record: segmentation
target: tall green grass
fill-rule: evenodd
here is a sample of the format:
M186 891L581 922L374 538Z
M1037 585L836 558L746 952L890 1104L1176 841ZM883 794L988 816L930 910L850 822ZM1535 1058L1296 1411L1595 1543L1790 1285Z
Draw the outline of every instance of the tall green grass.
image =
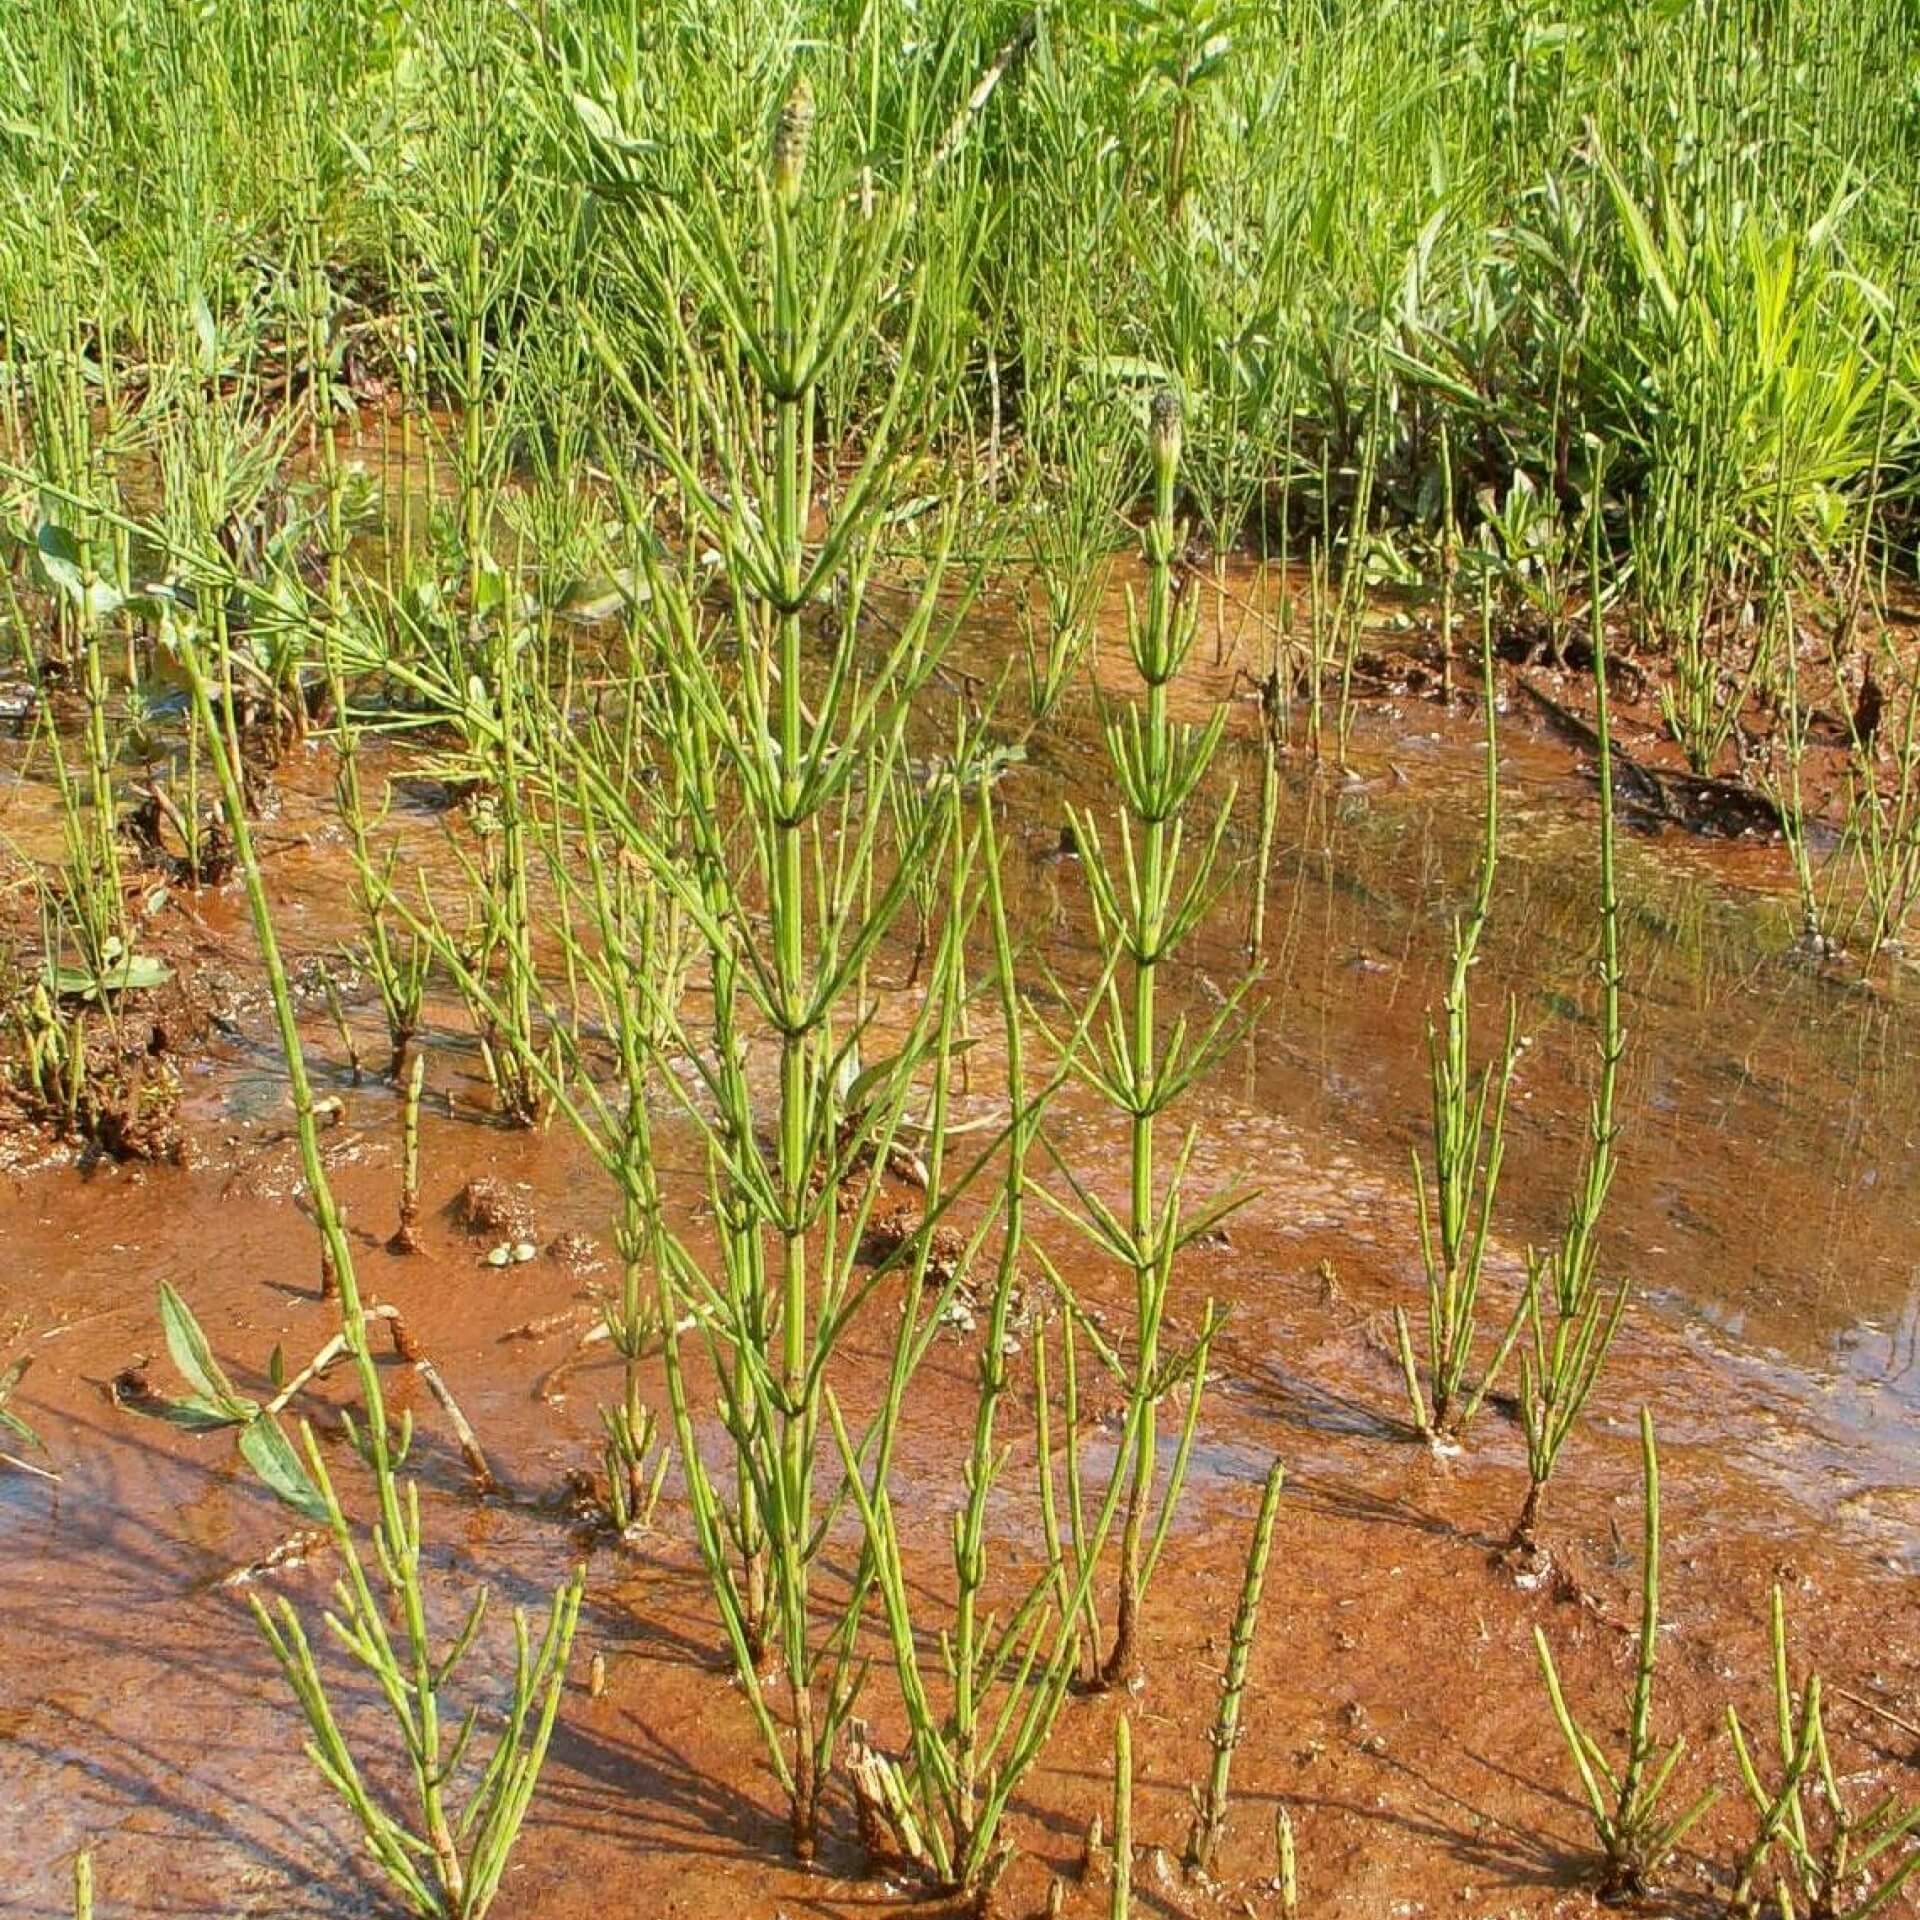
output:
M456 410L440 427L459 557L479 565L492 495L506 475L566 448L554 429L587 375L555 347L584 299L628 366L669 377L672 332L648 289L678 248L662 209L745 194L768 110L804 54L834 166L856 196L916 187L903 215L930 303L910 412L930 438L1045 458L1079 396L1173 382L1188 398L1186 478L1209 536L1230 542L1272 508L1289 460L1293 511L1340 542L1363 450L1377 463L1373 516L1433 535L1448 447L1470 540L1523 486L1552 518L1579 515L1595 440L1608 444L1621 567L1632 567L1653 633L1688 665L1674 724L1702 758L1724 742L1719 640L1772 554L1850 563L1870 498L1886 539L1904 549L1916 438L1912 345L1902 323L1916 143L1913 47L1899 0L1714 0L1690 9L1584 0L1463 0L1445 7L1205 4L1083 11L960 0L930 6L598 1L562 12L478 0L196 9L179 0L8 1L0 32L0 313L16 371L81 343L131 455L170 383L214 371L280 401L319 381L330 396L410 351L426 393ZM828 385L832 436L854 431L879 374L850 366ZM611 258L600 243L615 208L633 214L643 258ZM1754 664L1734 642L1733 686Z

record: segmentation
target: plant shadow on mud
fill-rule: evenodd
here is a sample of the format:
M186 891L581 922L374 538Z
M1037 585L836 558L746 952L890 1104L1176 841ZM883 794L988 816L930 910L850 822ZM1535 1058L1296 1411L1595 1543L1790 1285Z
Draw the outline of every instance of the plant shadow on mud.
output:
M1557 1889L1568 1893L1593 1886L1592 1849L1568 1844L1541 1825L1522 1824L1509 1816L1498 1816L1424 1770L1390 1754L1368 1753L1358 1746L1354 1750L1459 1818L1449 1819L1382 1807L1377 1800L1348 1799L1302 1792L1293 1797L1295 1805L1386 1824L1425 1841L1478 1876L1511 1891ZM1460 1767L1477 1769L1507 1785L1529 1802L1566 1813L1574 1822L1585 1820L1585 1811L1570 1792L1520 1772L1488 1754L1462 1745L1451 1756ZM1710 1888L1678 1888L1669 1874L1656 1900L1626 1904L1617 1911L1657 1911L1679 1920L1721 1920L1726 1902ZM1682 1855L1689 1866L1705 1866L1696 1856Z
M549 1753L551 1799L544 1825L583 1836L633 1839L692 1858L763 1858L778 1855L784 1839L784 1817L742 1767L732 1780L717 1777L712 1764L676 1742L639 1712L627 1710L611 1735L565 1721L556 1731ZM724 1687L724 1675L714 1672L714 1688Z
M251 1790L235 1783L251 1776L271 1783L281 1778L278 1714L271 1717L257 1747L225 1746L229 1764L218 1788L197 1796L188 1790L176 1754L129 1726L125 1716L95 1717L77 1714L49 1700L37 1709L58 1721L60 1737L16 1736L9 1744L51 1768L71 1767L76 1751L89 1754L85 1767L91 1789L119 1809L143 1809L142 1831L151 1832L150 1816L160 1816L174 1844L188 1851L210 1843L236 1848L250 1869L265 1870L278 1881L275 1911L291 1920L335 1920L369 1911L356 1854L344 1834L314 1823L268 1787ZM269 1670L261 1663L259 1700L268 1698ZM100 1648L104 1656L116 1650L109 1642Z
M1318 1467L1297 1464L1289 1473L1289 1499L1329 1518L1390 1527L1478 1546L1493 1545L1492 1540L1416 1503L1405 1487L1387 1494L1341 1474L1336 1462L1354 1442L1397 1445L1410 1467L1431 1461L1408 1422L1394 1417L1344 1391L1270 1360L1243 1374L1235 1397L1257 1416L1321 1441L1324 1462Z

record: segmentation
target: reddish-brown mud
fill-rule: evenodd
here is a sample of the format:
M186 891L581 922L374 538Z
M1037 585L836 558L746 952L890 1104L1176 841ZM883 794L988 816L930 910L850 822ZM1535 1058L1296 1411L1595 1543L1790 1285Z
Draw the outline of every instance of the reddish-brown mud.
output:
M1629 1054L1606 1261L1638 1284L1612 1368L1548 1495L1552 1576L1526 1581L1493 1561L1525 1486L1517 1432L1490 1412L1463 1453L1439 1458L1407 1437L1387 1314L1420 1296L1408 1152L1425 1125L1424 1023L1477 834L1476 726L1413 698L1362 717L1351 778L1287 771L1269 915L1272 952L1258 1022L1198 1100L1194 1190L1247 1178L1259 1196L1180 1268L1176 1315L1190 1329L1209 1297L1232 1307L1202 1417L1191 1490L1146 1607L1145 1686L1134 1700L1136 1899L1147 1912L1275 1911L1273 1817L1292 1810L1305 1914L1538 1916L1590 1910L1590 1832L1538 1677L1532 1629L1545 1628L1577 1712L1614 1743L1631 1674L1640 1512L1636 1409L1651 1405L1661 1434L1667 1545L1657 1727L1689 1739L1676 1791L1728 1783L1650 1911L1713 1913L1752 1820L1734 1788L1724 1711L1768 1727L1767 1590L1785 1585L1797 1668L1826 1675L1836 1762L1862 1800L1919 1787L1920 1620L1913 1138L1919 1088L1902 992L1809 967L1792 955L1778 850L1657 834L1628 847ZM67 1857L92 1843L103 1914L320 1916L385 1911L342 1815L300 1755L292 1703L246 1611L247 1594L287 1595L313 1622L333 1577L327 1549L245 1576L291 1529L221 1436L192 1436L115 1406L111 1383L132 1365L171 1386L154 1300L162 1280L188 1296L242 1390L259 1390L275 1345L297 1367L332 1330L245 921L231 895L173 895L151 929L215 1017L185 1072L188 1168L123 1167L42 1148L0 1178L0 1354L35 1358L16 1403L46 1438L59 1481L0 1473L0 1913L60 1912ZM595 1535L570 1496L618 1377L602 1346L567 1364L613 1267L593 1271L579 1240L608 1249L611 1193L569 1134L501 1129L451 1008L428 1034L420 1254L395 1255L400 1109L389 1085L350 1079L317 995L307 1038L339 1110L326 1141L370 1293L399 1307L483 1438L500 1488L479 1498L434 1404L395 1362L388 1390L411 1410L442 1621L477 1582L535 1610L571 1563L588 1562L588 1601L550 1762L497 1913L570 1920L616 1911L704 1920L897 1909L912 1889L868 1874L837 1788L822 1863L808 1874L787 1863L784 1814L729 1668L672 1476L651 1536L630 1546ZM1515 706L1506 720L1506 861L1475 994L1484 1043L1510 990L1527 1036L1489 1291L1504 1312L1528 1241L1553 1232L1577 1166L1591 1064L1591 794L1574 754ZM1076 1879L1088 1818L1108 1805L1113 1698L1075 1698L1018 1802L998 1913L1039 1913L1060 1875L1069 1915L1104 1913L1106 1887ZM1006 787L1026 930L1067 982L1091 969L1082 881L1058 834L1066 803L1096 797L1097 740L1082 726L1038 738ZM1288 1467L1217 1888L1187 1886L1177 1871L1260 1483L1274 1455ZM942 1333L916 1383L897 1463L919 1591L937 1597L977 1377L977 1331ZM341 940L342 855L318 759L286 768L268 868L293 954L315 956ZM1000 1428L1013 1448L992 1516L996 1590L1011 1593L1037 1564L1029 1331ZM454 1205L476 1176L525 1196L537 1258L496 1269ZM1238 972L1247 896L1238 888L1203 939L1184 989L1198 1006ZM1061 1152L1096 1176L1119 1165L1111 1122L1071 1095L1054 1118ZM897 1294L880 1297L846 1363L850 1404L873 1393ZM1091 1303L1119 1309L1119 1280L1044 1221L1046 1246ZM693 1141L665 1132L666 1184L690 1208L705 1179ZM370 1690L331 1660L354 1726L384 1735ZM1248 726L1226 753L1244 796L1259 785ZM301 1401L327 1432L347 1386L338 1376ZM509 1626L497 1609L473 1665L498 1670ZM879 1664L869 1697L880 1741L898 1741ZM442 829L425 811L404 825L423 860ZM360 998L351 1017L371 1061L378 1010ZM1254 822L1242 798L1233 845L1250 859Z

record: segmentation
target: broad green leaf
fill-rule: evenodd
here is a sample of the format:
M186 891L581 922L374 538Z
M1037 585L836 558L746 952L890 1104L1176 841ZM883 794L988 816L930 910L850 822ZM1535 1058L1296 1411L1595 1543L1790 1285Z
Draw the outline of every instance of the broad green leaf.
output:
M197 338L201 373L212 374L217 370L219 362L219 344L218 331L210 308L203 294L196 292L189 301L189 319Z
M229 1417L248 1418L254 1413L256 1404L238 1394L220 1367L192 1311L169 1283L162 1282L159 1288L162 1323L168 1349L175 1365L211 1411L224 1411Z
M324 1521L329 1517L323 1500L287 1437L273 1417L262 1413L250 1421L241 1433L239 1443L241 1453L265 1485L277 1498L309 1519Z
M866 1066L848 1085L841 1096L842 1110L851 1115L857 1116L862 1114L875 1090L899 1069L901 1055L891 1054Z
M599 102L584 94L574 93L572 100L575 112L586 129L594 138L617 144L621 136L620 130L607 108Z
M82 597L82 609L90 621L98 622L109 618L124 605L124 598L110 582L97 578L89 582Z
M36 533L36 548L40 569L50 585L76 602L85 603L87 580L81 565L78 544L67 529L53 522L42 522Z
M72 966L56 966L45 969L43 976L49 991L62 998L95 999L98 993L98 982L93 973L86 969Z
M1656 299L1665 320L1671 325L1678 317L1679 301L1663 251L1646 215L1614 161L1595 135L1594 142L1597 158L1627 242L1627 250Z
M113 971L108 983L115 991L134 990L150 990L163 984L172 977L172 969L163 961L154 956L136 953L128 956L124 963Z
M592 140L625 157L648 155L660 151L659 142L630 134L607 106L585 94L574 93L572 102L576 115Z
M508 596L509 582L503 570L487 556L482 556L480 564L474 571L471 589L473 613L476 619L485 617L505 605Z
M1441 392L1461 406L1480 411L1484 409L1484 397L1467 383L1430 362L1418 359L1389 342L1382 344L1381 351L1388 364L1407 378Z
M70 530L56 523L44 520L37 529L35 545L41 572L50 587L75 604L89 621L103 620L119 609L126 599L113 584L83 566L79 544Z
M172 968L157 957L135 953L107 965L98 974L87 968L75 966L48 966L43 975L49 990L59 997L95 1001L104 993L155 989L172 978Z
M1103 379L1130 384L1165 384L1175 377L1173 371L1161 361L1129 355L1104 355L1091 358L1085 363L1087 372Z

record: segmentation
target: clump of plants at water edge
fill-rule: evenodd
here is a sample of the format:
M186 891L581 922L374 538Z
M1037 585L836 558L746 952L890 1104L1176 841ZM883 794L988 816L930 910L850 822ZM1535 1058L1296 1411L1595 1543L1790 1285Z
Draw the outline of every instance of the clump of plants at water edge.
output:
M1662 1754L1651 1730L1659 1622L1660 1501L1658 1460L1651 1414L1642 1409L1640 1427L1644 1479L1641 1605L1634 1683L1630 1699L1626 1749L1617 1767L1568 1707L1544 1630L1535 1627L1535 1642L1548 1694L1587 1802L1601 1854L1601 1899L1641 1898L1652 1891L1660 1871L1680 1843L1719 1797L1712 1787L1678 1810L1665 1804L1666 1788L1687 1746L1678 1738Z

